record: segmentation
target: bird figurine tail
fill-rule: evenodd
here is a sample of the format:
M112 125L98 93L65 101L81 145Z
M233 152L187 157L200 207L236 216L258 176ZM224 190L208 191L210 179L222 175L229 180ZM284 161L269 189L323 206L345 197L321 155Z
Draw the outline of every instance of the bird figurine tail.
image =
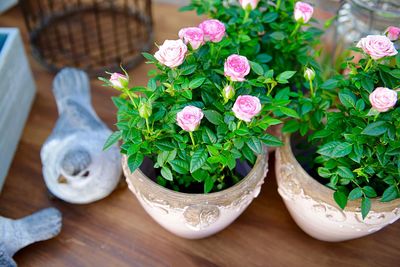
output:
M77 98L84 106L91 106L90 86L90 82L87 74L83 71L73 68L64 68L57 74L53 82L53 93L55 97L57 104L59 114L61 114L65 108L68 100L73 98L75 102Z

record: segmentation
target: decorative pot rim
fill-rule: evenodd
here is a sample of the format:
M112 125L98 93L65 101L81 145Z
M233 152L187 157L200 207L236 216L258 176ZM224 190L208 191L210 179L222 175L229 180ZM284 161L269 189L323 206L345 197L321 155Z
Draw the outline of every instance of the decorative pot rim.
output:
M277 153L282 152L287 158L288 156L288 161L292 164L298 173L297 177L301 177L300 181L305 194L315 199L320 199L334 207L338 206L332 197L334 192L335 191L320 183L305 171L304 169L297 160L292 150L291 145L290 134L283 134L283 138L284 146L277 148ZM389 202L380 202L381 197L377 197L375 198L371 198L372 203L371 208L372 211L391 211L396 208L400 207L400 198L394 200ZM343 211L356 212L360 212L361 199L351 201L349 200L346 207ZM308 185L308 187L304 187L304 183Z
M128 168L127 161L127 156L123 154L122 159L123 171L127 180L131 180L133 175L138 175L146 184L149 188L148 189L154 194L160 193L171 198L182 199L189 199L199 201L203 201L219 200L236 192L241 191L246 188L251 180L255 180L259 177L257 175L258 169L262 168L262 164L268 164L268 159L269 157L266 146L263 146L263 154L258 155L255 164L247 175L237 183L234 185L221 191L209 193L187 193L174 191L170 189L164 187L158 184L144 174L139 168L132 174ZM264 179L265 175L261 178Z

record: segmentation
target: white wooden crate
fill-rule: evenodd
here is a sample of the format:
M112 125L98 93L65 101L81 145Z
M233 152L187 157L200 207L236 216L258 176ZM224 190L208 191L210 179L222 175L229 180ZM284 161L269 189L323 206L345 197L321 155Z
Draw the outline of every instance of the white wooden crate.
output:
M0 28L0 191L1 191L20 138L31 107L36 90L33 78L25 52L18 28Z
M1 14L4 10L5 11L13 6L17 4L18 0L0 0L0 12Z

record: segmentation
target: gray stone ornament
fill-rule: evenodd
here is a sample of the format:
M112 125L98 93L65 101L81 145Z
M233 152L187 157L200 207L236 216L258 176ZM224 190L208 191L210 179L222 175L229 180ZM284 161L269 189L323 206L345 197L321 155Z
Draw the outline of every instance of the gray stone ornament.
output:
M33 243L50 239L59 234L62 226L62 217L60 212L54 208L47 208L26 217L16 220L11 219L0 216L0 266L5 267L17 266L15 262L12 258L15 253L21 249Z
M105 198L114 190L120 181L121 173L121 158L118 146L114 145L106 151L102 150L104 143L112 132L99 118L93 108L91 102L89 78L86 73L80 70L71 68L65 68L58 73L53 82L53 93L58 106L59 117L53 130L41 149L41 157L45 182L50 192L56 197L70 203L77 204L87 204Z

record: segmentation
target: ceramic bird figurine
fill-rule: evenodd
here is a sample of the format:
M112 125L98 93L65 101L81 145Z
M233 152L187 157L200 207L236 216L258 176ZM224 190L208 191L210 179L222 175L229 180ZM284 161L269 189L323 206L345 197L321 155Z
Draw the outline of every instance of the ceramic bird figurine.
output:
M47 208L24 218L16 220L10 219L0 216L0 266L9 267L16 266L16 264L12 258L15 253L21 249L33 243L50 239L59 234L62 224L62 217L60 212L54 208Z
M41 157L45 182L50 192L58 198L70 203L83 204L94 202L108 196L116 187L120 181L121 171L121 158L118 146L115 145L106 151L102 150L104 144L112 131L99 119L91 104L89 80L86 73L77 69L65 68L58 73L53 82L53 91L57 104L59 116L53 131L44 144L41 150Z

